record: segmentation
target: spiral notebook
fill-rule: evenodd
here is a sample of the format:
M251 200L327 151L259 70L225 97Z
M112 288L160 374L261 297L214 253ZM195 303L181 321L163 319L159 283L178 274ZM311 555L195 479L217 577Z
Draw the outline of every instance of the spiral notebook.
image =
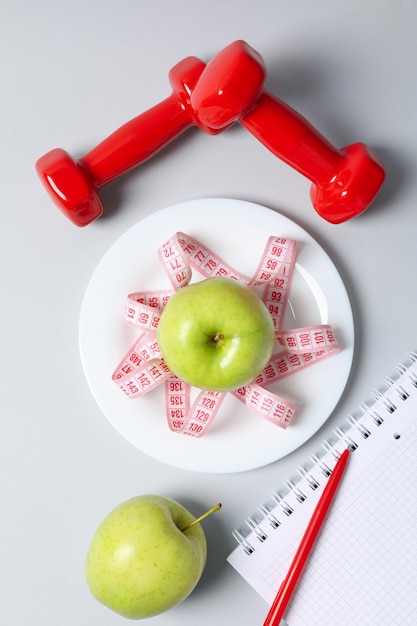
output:
M258 510L244 521L244 527L234 532L238 545L228 558L229 562L270 606L282 581L330 473L341 451L349 445L353 451L341 486L286 613L286 620L290 626L321 626L358 623L368 626L417 625L417 506L416 502L417 468L417 352L411 352L371 395L370 399L359 406L302 466L295 469L295 474L259 506Z

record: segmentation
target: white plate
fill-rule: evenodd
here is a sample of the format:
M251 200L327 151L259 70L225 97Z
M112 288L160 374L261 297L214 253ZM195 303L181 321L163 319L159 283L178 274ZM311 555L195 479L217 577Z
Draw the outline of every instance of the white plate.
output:
M185 469L210 473L232 473L257 468L278 460L306 442L323 424L335 407L346 385L353 358L354 336L352 313L345 287L332 261L312 237L292 221L267 208L245 201L215 198L189 201L166 208L139 222L118 239L106 253L98 265L88 285L82 305L79 332L81 357L87 381L100 408L114 427L139 450L167 464ZM240 401L228 395L214 424L202 439L188 437L171 432L165 420L163 386L140 398L129 400L111 380L112 373L138 335L138 331L123 322L122 317L127 294L141 290L171 288L157 257L157 251L160 245L178 230L200 240L238 270L249 276L254 273L267 240L271 234L297 240L297 260L285 319L284 328L295 328L313 324L328 323L333 327L342 349L340 353L275 384L271 389L299 405L297 415L286 430L273 425L247 409ZM199 273L192 279L201 280Z

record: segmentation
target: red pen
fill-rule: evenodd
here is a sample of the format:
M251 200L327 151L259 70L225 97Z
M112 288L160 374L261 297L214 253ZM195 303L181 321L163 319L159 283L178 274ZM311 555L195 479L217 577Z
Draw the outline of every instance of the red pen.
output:
M263 626L278 626L282 619L287 606L306 563L310 552L313 546L333 500L347 464L350 450L346 448L339 458L333 470L326 486L319 500L291 564L287 574L278 591L274 601L270 609Z

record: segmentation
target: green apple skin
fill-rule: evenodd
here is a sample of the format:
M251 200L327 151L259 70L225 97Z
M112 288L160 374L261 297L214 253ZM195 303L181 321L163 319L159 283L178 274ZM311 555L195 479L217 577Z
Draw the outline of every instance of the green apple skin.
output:
M168 498L152 495L142 495L130 499L116 507L102 522L92 539L86 562L86 576L88 585L95 598L118 614L131 619L143 619L162 613L183 601L197 585L205 566L207 554L207 546L204 531L199 523L184 532L180 530L196 518L180 504Z
M264 303L252 289L232 279L221 277L213 277L189 285L176 292L168 302L160 318L157 330L157 340L166 364L176 376L195 387L215 391L230 391L249 383L260 373L267 364L271 356L275 340L275 332L272 318Z

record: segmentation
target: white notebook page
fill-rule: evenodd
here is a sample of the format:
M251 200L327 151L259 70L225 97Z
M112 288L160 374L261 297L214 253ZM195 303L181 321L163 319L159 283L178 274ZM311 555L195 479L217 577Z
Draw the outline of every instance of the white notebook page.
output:
M417 625L417 388L413 379L417 380L417 363L411 362L408 367L373 405L370 410L360 412L357 423L339 432L344 434L334 442L334 448L321 455L320 460L296 486L299 492L290 491L283 500L294 511L288 517L283 511L284 503L266 506L280 524L275 530L266 516L255 522L256 531L245 539L255 549L249 556L240 544L229 557L229 562L270 605L287 570L326 481L322 470L327 466L332 468L335 462L334 449L341 451L351 439L359 445L351 457L337 495L285 616L290 626L318 626L361 623L367 626ZM311 486L311 477L320 484L315 490ZM375 423L378 415L383 421L379 426ZM403 390L408 397L402 400ZM257 537L267 537L261 542Z

